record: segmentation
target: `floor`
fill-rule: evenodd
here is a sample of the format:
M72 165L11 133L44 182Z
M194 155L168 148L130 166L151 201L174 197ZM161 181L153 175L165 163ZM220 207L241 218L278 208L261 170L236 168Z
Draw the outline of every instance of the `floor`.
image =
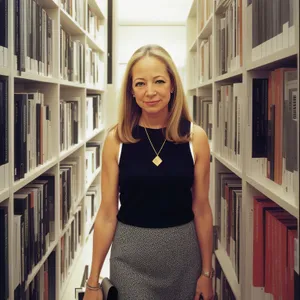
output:
M70 268L70 277L67 283L67 286L62 286L63 294L61 300L71 300L75 299L75 288L81 287L80 286L82 279L85 266L88 265L90 270L91 260L92 258L93 234L91 233L88 240L85 244L84 248L83 248L75 262L75 265ZM103 267L100 275L103 277L109 277L109 260L110 252L108 252L107 256L103 265Z

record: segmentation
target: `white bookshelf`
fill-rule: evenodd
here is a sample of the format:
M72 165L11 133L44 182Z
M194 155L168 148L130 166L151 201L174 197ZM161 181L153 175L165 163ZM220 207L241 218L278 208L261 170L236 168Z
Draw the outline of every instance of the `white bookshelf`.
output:
M252 126L251 122L252 90L252 78L258 78L269 72L281 67L297 67L299 72L299 2L294 0L294 22L295 44L269 49L271 52L257 59L252 59L252 4L247 7L247 0L241 0L242 10L242 53L241 66L229 69L225 74L219 74L219 52L220 46L218 28L220 15L226 11L232 0L194 0L189 11L186 22L187 38L186 50L187 54L186 60L187 72L187 95L189 102L189 107L193 107L193 97L212 95L212 130L211 153L212 157L211 168L212 175L210 185L211 189L210 198L215 224L216 204L221 200L216 198L217 188L217 173L224 170L234 173L242 180L242 194L240 228L240 259L239 268L240 278L238 282L231 260L223 246L218 241L215 256L219 262L236 299L238 300L269 299L269 298L257 298L252 286L252 252L253 248L252 237L253 224L251 223L253 208L252 204L254 195L264 195L276 203L298 220L298 234L299 232L299 187L292 193L285 192L284 187L265 177L253 168L252 149ZM239 167L235 160L231 160L224 156L219 148L218 136L216 131L217 123L217 91L221 86L234 83L242 83L242 90L240 95L242 99L240 115L241 121L240 141L241 145L241 159ZM200 46L202 41L206 39L212 34L212 74L211 78L199 81L201 70L201 59ZM207 13L206 7L207 3L213 5L212 14ZM299 139L296 151L299 155ZM298 120L297 130L299 135L299 118ZM298 96L299 94L299 76L298 78ZM268 49L265 44L262 49ZM298 171L299 169L299 156L298 157ZM265 50L260 52L266 54Z
M81 0L84 13L84 25L81 25L63 9L60 0L35 0L42 7L53 20L52 51L52 76L43 76L31 71L21 72L15 71L14 64L14 9L15 1L8 0L8 58L7 67L0 67L0 76L8 77L8 90L9 160L7 172L8 185L0 190L0 206L8 206L8 244L9 292L9 300L14 299L14 262L13 252L14 246L13 232L14 222L13 218L14 212L14 193L21 189L44 173L55 174L55 240L51 242L46 252L32 270L25 284L26 290L37 275L52 251L55 251L56 263L56 300L62 299L63 291L74 290L75 286L69 287L70 279L77 262L80 258L89 234L84 231L85 226L84 201L86 193L92 184L100 186L100 180L101 164L92 175L86 184L85 159L86 143L91 141L102 142L105 136L108 121L106 117L107 101L106 79L107 75L107 47L106 43L107 37L107 0ZM41 91L44 95L45 103L49 104L51 112L52 129L51 133L52 157L26 174L22 179L14 181L14 93L18 91L27 93L28 89L35 89ZM98 56L104 67L101 71L101 80L100 84L74 82L61 79L60 72L60 26L73 37L79 40L83 45L84 55L87 47L91 48ZM80 162L81 172L79 176L80 193L71 207L68 221L61 230L60 225L60 186L59 181L60 165L67 158L76 157L80 155ZM60 99L68 100L67 97L78 97L80 104L80 122L78 143L62 151L60 149ZM61 286L61 239L70 227L81 205L81 242L72 264L69 268L67 278ZM88 94L101 95L102 117L101 123L92 133L86 134L86 98ZM98 18L102 28L101 35L101 41L97 40L88 32L87 23L88 4L94 15ZM95 217L88 226L92 228ZM100 194L96 201L101 202ZM85 63L83 63L84 69L85 76Z

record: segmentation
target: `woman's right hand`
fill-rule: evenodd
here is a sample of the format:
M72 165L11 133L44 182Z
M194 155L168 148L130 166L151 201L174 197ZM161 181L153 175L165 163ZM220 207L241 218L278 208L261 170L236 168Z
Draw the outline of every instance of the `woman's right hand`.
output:
M98 291L94 291L87 289L86 288L85 294L83 300L103 300L103 294L101 289L97 290Z

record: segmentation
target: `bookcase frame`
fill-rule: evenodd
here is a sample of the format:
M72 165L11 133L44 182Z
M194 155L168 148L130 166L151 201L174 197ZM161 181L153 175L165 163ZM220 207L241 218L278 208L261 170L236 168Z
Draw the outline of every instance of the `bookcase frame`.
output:
M81 27L61 6L60 0L36 0L41 6L47 10L54 23L53 38L53 77L47 77L28 72L21 72L15 71L14 64L14 1L8 0L8 60L7 67L0 67L0 75L8 77L8 100L9 144L8 185L0 191L0 206L8 206L8 243L9 255L8 259L9 273L9 299L14 299L13 278L14 278L13 259L10 249L14 249L13 237L14 193L44 173L49 172L55 175L55 241L51 243L46 253L32 270L25 284L27 288L53 250L56 250L56 299L61 299L68 284L67 278L62 286L60 273L61 249L61 238L70 227L79 206L82 205L82 213L81 226L82 232L81 245L68 271L68 277L71 275L82 250L87 240L95 219L95 215L89 227L85 232L84 200L86 192L92 183L100 184L100 177L101 165L86 185L84 162L87 142L92 140L103 141L105 136L108 122L107 117L107 86L106 82L107 74L107 0L82 0L84 4L85 28ZM53 133L52 139L53 145L53 157L42 165L29 172L20 180L14 182L14 94L17 85L21 87L26 85L42 91L51 103L53 109L51 110ZM104 65L103 84L101 88L90 84L80 84L60 79L60 24L72 35L77 35L84 47L88 46L98 52ZM75 153L79 153L82 158L82 172L80 176L81 192L76 203L72 204L69 222L60 230L59 179L59 165L66 157L70 157ZM81 140L75 145L64 151L60 151L59 138L60 132L59 119L59 101L62 94L66 94L70 96L80 96L82 105L81 116ZM87 136L85 128L86 115L84 111L87 94L101 94L103 124ZM104 29L103 44L100 44L92 38L87 29L87 7L88 3L93 11L100 19Z
M247 6L247 0L242 0L243 15L242 13L242 39L243 55L242 66L232 72L221 75L217 74L218 56L217 21L218 15L231 0L220 0L217 5L215 0L207 0L213 2L213 11L204 24L203 28L199 30L201 3L206 0L194 0L190 8L186 22L187 36L187 94L189 101L189 108L193 107L192 96L212 95L213 111L213 129L211 145L211 152L212 160L211 164L210 201L215 222L215 203L221 199L216 199L217 174L220 169L230 171L242 179L242 193L240 239L240 278L239 283L230 259L218 240L215 245L214 255L218 260L230 286L237 300L249 300L254 299L251 291L252 275L252 234L253 224L252 220L253 212L253 195L262 194L269 198L297 218L299 227L299 186L296 192L296 197L292 199L274 182L266 178L262 181L260 176L249 173L249 166L251 155L251 148L248 143L249 139L252 140L250 127L248 121L252 122L249 108L252 104L252 87L251 82L252 76L258 77L263 75L265 71L275 69L286 65L290 60L297 61L298 77L298 96L299 93L299 1L295 1L296 5L295 9L296 13L295 28L295 45L278 51L260 59L253 61L251 56L252 46L252 30L248 22L252 19L251 8ZM240 82L244 85L243 102L241 108L241 152L242 160L240 168L225 158L221 156L215 142L216 136L216 123L217 87L221 84ZM199 41L211 35L213 41L212 48L212 78L203 82L197 82L199 72ZM297 149L298 157L298 171L299 169L299 138L298 139ZM298 121L297 132L299 137L299 119ZM299 229L298 231L298 242L299 240Z

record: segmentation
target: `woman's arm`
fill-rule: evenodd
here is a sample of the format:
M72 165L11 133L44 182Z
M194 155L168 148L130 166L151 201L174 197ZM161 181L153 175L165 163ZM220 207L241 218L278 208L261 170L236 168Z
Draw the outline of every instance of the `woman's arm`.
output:
M195 155L195 162L193 194L193 208L195 224L200 246L202 261L202 272L211 272L212 268L213 222L212 213L209 201L209 189L210 167L210 152L209 145L206 133L201 127L194 125L193 147Z
M119 146L114 136L114 132L112 131L108 134L104 144L102 154L101 179L101 204L95 220L93 238L93 251L91 271L90 276L87 283L92 286L97 286L101 269L106 256L113 239L117 223L118 197L118 163L117 161Z

